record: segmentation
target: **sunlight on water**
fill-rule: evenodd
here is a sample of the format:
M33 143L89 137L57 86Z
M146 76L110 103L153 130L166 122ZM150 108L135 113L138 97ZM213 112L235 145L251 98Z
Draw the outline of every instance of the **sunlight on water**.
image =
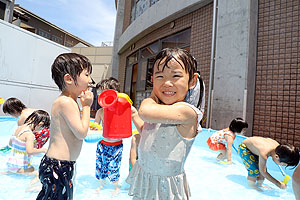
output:
M241 164L237 155L233 155L233 160L234 164L230 166L216 162L217 153L211 151L206 147L205 143L209 134L205 128L204 131L198 135L194 145L186 162L185 167L192 195L192 200L218 200L222 199L227 200L238 200L242 199L253 200L262 199L267 200L271 199L286 200L295 200L292 190L291 180L289 181L287 190L281 190L268 181L264 181L266 185L273 189L265 189L261 192L256 191L248 187L246 178L247 172L242 164ZM95 161L96 143L84 143L81 154L77 162L76 186L75 195L75 200L105 199L103 200L113 199L128 200L132 198L127 195L129 186L124 181L128 175L130 139L124 139L124 148L120 174L120 182L122 186L120 193L116 196L112 198L112 193L114 188L111 184L107 183L103 189L98 193L94 193L99 184L95 176ZM30 192L26 191L28 185L33 176L28 175L8 174L6 175L0 175L0 200L20 199L24 200L35 199L39 191L34 191ZM15 121L0 121L0 145L4 146L10 135L13 132L12 129L17 126ZM9 153L0 153L0 171L6 171L6 157ZM268 171L277 179L284 180L279 171ZM36 169L42 156L34 156L33 164Z

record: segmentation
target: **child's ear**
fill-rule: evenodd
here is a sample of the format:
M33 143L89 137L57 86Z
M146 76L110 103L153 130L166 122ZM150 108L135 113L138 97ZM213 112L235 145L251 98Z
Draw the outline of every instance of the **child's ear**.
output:
M190 80L189 85L189 89L193 89L196 85L198 77L199 76L198 73L194 73L193 78Z
M64 80L66 84L67 85L71 85L73 82L73 80L70 74L65 74L64 76Z

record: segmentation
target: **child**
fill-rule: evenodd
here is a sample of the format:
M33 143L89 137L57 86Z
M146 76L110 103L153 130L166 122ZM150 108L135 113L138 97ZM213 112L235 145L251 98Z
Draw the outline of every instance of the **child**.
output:
M35 109L31 108L27 108L19 99L15 98L12 97L12 98L7 99L4 103L2 108L4 113L7 114L8 114L16 118L20 118L18 120L18 126L20 126L24 124L24 122L27 118Z
M236 118L231 121L231 122L228 128L218 131L214 133L208 138L207 143L210 149L214 151L220 151L220 153L217 157L218 160L223 160L226 156L227 158L227 162L228 164L232 164L231 157L231 151L234 139L236 138L236 134L240 134L244 128L248 128L248 124L241 118Z
M175 48L167 48L159 52L155 59L155 63L153 69L153 89L150 97L143 100L140 106L139 115L145 122L140 126L142 129L140 143L138 147L139 157L126 180L130 185L129 194L134 199L179 199L184 200L189 199L191 195L186 176L184 166L187 157L200 127L199 123L202 118L202 114L196 106L200 105L204 91L198 91L200 95L194 95L187 99L195 105L184 102L190 90L204 88L196 68L196 60L186 50ZM195 96L199 98L195 100Z
M93 100L93 94L88 89L91 83L91 79L90 75L92 71L92 66L89 60L84 56L74 53L64 53L57 57L51 67L52 77L55 82L61 91L61 95L53 102L51 112L50 141L48 150L46 154L42 159L39 168L39 177L43 187L36 199L73 199L73 181L75 164L81 150L83 140L86 136L88 131L90 119L90 106ZM82 117L76 100L79 94L82 107Z
M28 116L23 125L19 126L16 130L13 136L11 137L9 142L12 148L9 158L7 163L8 171L16 173L24 173L33 172L34 168L31 164L32 155L41 153L45 153L48 149L42 148L38 149L34 147L34 141L35 137L33 133L35 131L39 131L45 127L49 127L50 123L50 118L48 113L42 110L35 110L32 114Z
M97 145L96 156L96 178L100 181L100 185L97 190L97 191L101 190L104 186L105 180L107 178L112 182L115 188L113 195L116 195L120 189L120 187L118 184L120 175L119 171L121 163L122 157L123 146L122 139L103 138L105 139L99 141ZM111 77L101 81L101 82L96 85L97 91L104 91L102 90L112 89L120 93L120 84L118 80L112 77ZM103 119L103 113L104 109L102 108L97 111L95 118L95 123L99 124ZM132 113L132 118L134 123L138 117L137 115L137 111L133 106L131 107Z
M7 99L3 105L3 112L12 116L19 119L18 120L17 122L19 127L20 126L23 125L28 116L33 113L36 109L26 107L26 105L22 103L22 101L16 98L12 98L14 97ZM49 137L49 130L47 127L39 132L34 132L35 137L35 141L34 143L36 148L42 148L43 145L48 141ZM9 148L8 146L5 148Z
M256 189L255 182L258 186L262 186L263 182L265 178L267 179L281 189L285 189L286 185L282 182L276 179L269 174L267 170L267 159L271 156L273 161L278 165L289 166L296 166L299 161L299 154L293 150L291 150L292 145L281 145L276 141L270 138L268 138L253 136L255 137L250 137L242 141L238 148L239 154L248 172L248 176L247 178L250 186Z

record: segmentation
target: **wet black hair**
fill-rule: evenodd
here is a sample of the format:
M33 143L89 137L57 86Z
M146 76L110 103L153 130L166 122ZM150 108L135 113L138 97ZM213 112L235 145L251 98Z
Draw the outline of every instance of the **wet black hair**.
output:
M112 89L116 91L120 92L120 84L118 80L112 77L104 79L103 80L96 84L97 91L99 89L103 90Z
M279 161L287 164L287 168L288 166L292 166L296 167L298 165L299 161L299 150L298 148L293 146L294 145L286 144L282 144L278 146L277 146L275 150L275 152L279 157Z
M43 122L43 126L44 128L48 128L50 125L50 117L48 113L46 111L42 110L35 110L34 112L27 117L24 123L25 124L29 125L33 124L33 129L37 128L35 127L37 126L42 122Z
M14 97L8 99L4 102L3 107L3 112L11 115L16 114L21 114L22 110L25 110L23 109L27 108L19 99L15 98L12 98Z
M186 50L178 48L165 48L159 52L155 58L154 63L153 71L156 65L158 70L161 65L163 65L161 70L164 71L165 67L168 67L168 62L172 60L173 58L185 71L185 72L189 74L189 82L191 81L194 75L194 73L198 73L199 74L198 79L200 83L200 95L197 107L198 108L201 106L202 100L204 93L204 84L199 71L197 71L197 62L195 58ZM183 65L181 63L182 61Z
M63 53L58 56L54 61L51 68L52 78L61 91L63 91L64 90L66 85L65 84L64 78L65 74L70 74L70 75L77 86L77 76L79 76L81 72L85 69L91 74L92 72L92 66L88 58L82 55L74 53Z
M241 133L242 129L247 128L248 128L248 123L241 118L238 117L238 118L233 119L230 124L229 126L229 130L233 132L234 133Z

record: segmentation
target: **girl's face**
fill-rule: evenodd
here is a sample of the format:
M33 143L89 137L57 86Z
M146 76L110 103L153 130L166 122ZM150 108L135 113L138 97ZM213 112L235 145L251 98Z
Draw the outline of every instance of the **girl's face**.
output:
M188 91L188 89L193 87L195 85L189 84L189 74L185 72L185 71L181 66L176 60L173 59L169 61L167 66L165 67L163 71L162 70L164 62L160 62L163 63L158 67L157 68L158 63L155 63L153 73L153 91L156 96L166 105L170 105L177 102L184 101L184 99ZM183 63L180 61L182 65L183 67Z

